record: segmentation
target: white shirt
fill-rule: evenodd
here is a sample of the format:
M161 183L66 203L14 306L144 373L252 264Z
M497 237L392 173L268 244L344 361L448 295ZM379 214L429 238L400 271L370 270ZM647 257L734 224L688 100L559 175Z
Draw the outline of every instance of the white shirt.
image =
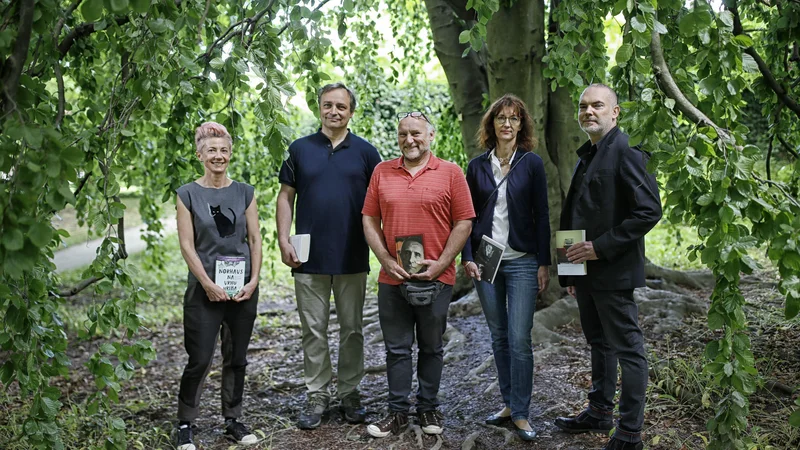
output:
M518 258L523 256L527 253L517 251L508 246L509 226L507 196L507 189L508 183L507 179L497 191L492 226L492 239L506 246L502 258L504 260L509 260ZM490 157L492 165L492 170L496 185L504 178L499 160L496 155L495 150L491 150ZM516 151L514 151L509 161L513 161Z

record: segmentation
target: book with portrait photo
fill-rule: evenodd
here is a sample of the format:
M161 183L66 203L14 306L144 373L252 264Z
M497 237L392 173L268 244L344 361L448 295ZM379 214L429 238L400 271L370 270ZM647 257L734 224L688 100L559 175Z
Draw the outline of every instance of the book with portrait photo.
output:
M585 241L585 230L557 230L556 235L557 271L559 276L582 276L587 274L587 267L586 262L580 263L574 263L570 262L566 255L568 249L573 245Z
M427 267L420 262L425 259L423 240L423 235L410 235L408 236L399 236L395 238L397 261L408 274L414 274L424 272Z
M499 268L505 248L505 246L487 236L483 235L477 251L474 255L474 260L481 274L481 280L493 284L495 278Z

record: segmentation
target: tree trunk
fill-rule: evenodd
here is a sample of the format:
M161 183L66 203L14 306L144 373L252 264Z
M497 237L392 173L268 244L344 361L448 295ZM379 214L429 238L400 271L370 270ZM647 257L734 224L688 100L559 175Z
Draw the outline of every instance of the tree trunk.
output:
M426 0L434 41L434 48L447 77L455 106L462 115L461 129L466 152L472 157L485 150L476 147L475 138L483 111L482 102L485 93L491 102L508 92L519 96L528 106L534 121L534 130L539 142L534 151L543 159L547 178L551 230L557 230L563 201L566 195L576 158L575 151L585 137L578 127L575 118L575 106L568 91L560 88L553 92L549 90L550 80L542 76L545 64L541 61L547 51L545 43L546 12L543 0L518 0L511 6L502 6L487 24L486 44L479 54L472 52L465 58L460 57L467 45L458 43L458 36L464 29L458 17L471 17L460 3L441 0ZM545 306L561 297L561 289L556 281L555 265L551 265L551 284L540 302Z
M481 118L483 114L483 98L488 92L486 73L479 55L472 51L468 54L466 58L462 58L463 51L467 48L467 44L459 44L459 34L464 30L451 6L443 0L425 0L434 41L434 49L447 77L451 96L454 102L456 111L461 114L461 123L462 139L465 150L470 158L479 155L483 150L478 148L475 137L476 132L479 128ZM466 15L466 11L461 12Z

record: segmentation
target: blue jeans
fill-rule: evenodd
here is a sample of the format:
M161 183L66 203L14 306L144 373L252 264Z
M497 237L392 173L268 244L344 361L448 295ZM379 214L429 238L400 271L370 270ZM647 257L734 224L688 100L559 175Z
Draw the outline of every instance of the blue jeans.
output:
M538 264L536 256L529 254L519 258L502 261L493 285L483 281L474 281L492 338L492 346L498 374L498 381L504 404L511 409L512 420L527 419L529 414L529 408L532 389L534 360L531 344L531 334L538 290Z

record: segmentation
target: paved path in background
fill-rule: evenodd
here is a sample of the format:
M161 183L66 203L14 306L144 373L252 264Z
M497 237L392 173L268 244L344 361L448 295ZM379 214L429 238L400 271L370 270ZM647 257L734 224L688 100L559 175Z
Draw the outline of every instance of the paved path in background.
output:
M93 261L104 239L100 238L88 242L75 244L62 250L55 252L53 260L56 266L56 273L58 273L87 266ZM146 242L141 238L146 229L146 225L144 224L137 227L125 230L126 249L129 255L142 251L146 248ZM167 235L176 231L176 219L174 217L161 220L164 227L163 234Z

